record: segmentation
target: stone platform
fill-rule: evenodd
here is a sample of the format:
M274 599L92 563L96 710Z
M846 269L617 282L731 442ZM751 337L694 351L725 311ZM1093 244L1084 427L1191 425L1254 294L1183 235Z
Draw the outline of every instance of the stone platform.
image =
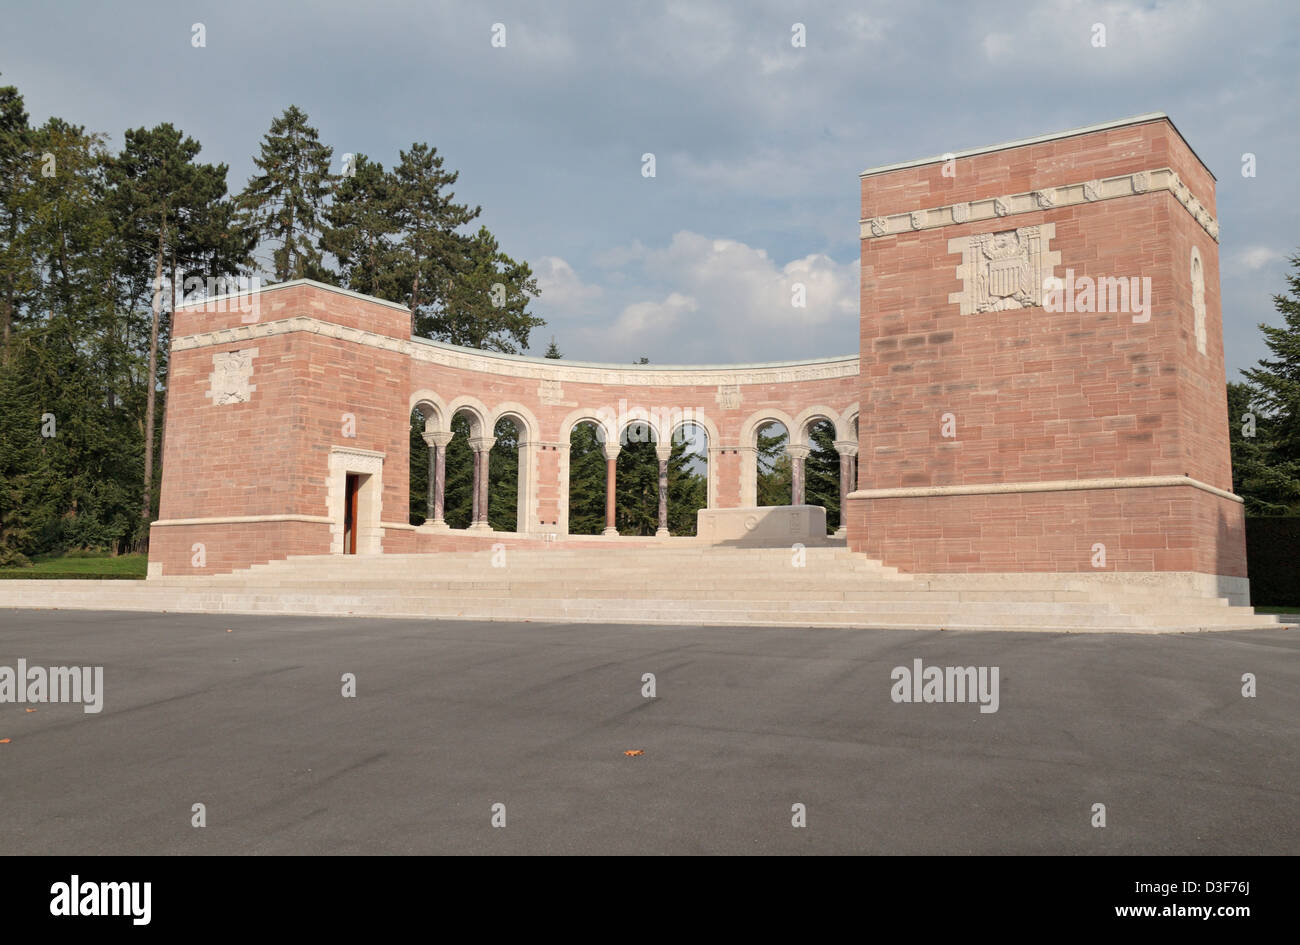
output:
M686 539L671 539L650 547L619 548L616 541L571 542L565 547L509 547L503 542L484 542L479 551L444 552L434 555L331 555L294 557L230 574L156 578L146 581L0 581L0 608L36 608L472 619L580 623L867 628L929 630L1019 630L1152 633L1277 627L1276 618L1229 605L1226 599L1117 579L1107 586L1073 574L1037 575L1031 583L1009 575L953 574L912 577L858 553L835 547L735 548L712 546Z

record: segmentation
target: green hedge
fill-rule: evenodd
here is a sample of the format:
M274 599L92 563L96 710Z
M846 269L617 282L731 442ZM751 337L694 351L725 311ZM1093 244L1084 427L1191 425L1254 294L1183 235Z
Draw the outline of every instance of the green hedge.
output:
M27 569L0 570L0 580L8 579L21 580L27 579L34 580L145 580L145 575L122 573L107 573L77 572L44 571L29 568Z
M1247 560L1252 606L1300 606L1300 517L1246 517Z

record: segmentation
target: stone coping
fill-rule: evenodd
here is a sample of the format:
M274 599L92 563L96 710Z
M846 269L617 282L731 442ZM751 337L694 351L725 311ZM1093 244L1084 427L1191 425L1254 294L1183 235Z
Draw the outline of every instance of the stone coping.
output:
M1192 487L1238 503L1243 503L1243 498L1188 476L1170 476L1157 476L1044 481L1016 483L998 483L967 485L893 488L854 491L848 494L850 499L875 499L1054 492L1133 488Z

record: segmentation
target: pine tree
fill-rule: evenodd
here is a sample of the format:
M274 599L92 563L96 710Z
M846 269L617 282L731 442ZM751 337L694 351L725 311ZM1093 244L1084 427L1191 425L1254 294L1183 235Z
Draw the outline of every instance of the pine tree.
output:
M180 257L200 254L200 238L213 238L211 205L225 195L226 166L193 163L202 146L165 122L152 129L127 130L124 151L108 164L108 179L113 187L112 200L126 252L143 268L146 264L153 271L152 304L144 438L144 464L141 521L150 522L154 498L154 468L156 405L159 371L159 335L164 296L164 270L171 261L173 288L176 275L174 268Z
M1286 276L1288 291L1274 296L1274 307L1283 318L1283 326L1259 325L1273 358L1260 359L1257 367L1242 371L1247 382L1243 391L1229 384L1229 421L1234 463L1234 486L1245 499L1249 513L1266 515L1300 514L1300 252L1289 258L1293 271ZM1241 414L1255 411L1256 437L1243 437Z
M805 503L811 505L818 505L825 508L828 533L832 533L838 528L840 521L839 495L840 465L839 454L834 445L834 426L823 419L812 424L810 428L811 449L804 462L805 470Z
M1274 421L1252 402L1252 389L1246 384L1228 382L1227 389L1229 433L1233 478L1233 491L1244 500L1246 514L1254 516L1281 515L1300 513L1300 484L1294 471L1285 462L1276 462L1272 456L1276 446L1276 426Z
M643 424L631 424L625 431L617 461L615 492L616 498L615 525L621 535L654 535L658 525L658 461L656 445L647 426Z
M450 426L453 436L446 449L445 463L446 467L446 479L444 491L444 519L451 528L465 529L472 525L473 495L473 454L469 442L471 431L470 422L464 413L458 413L452 420Z
M326 222L320 241L320 248L334 256L338 263L341 284L355 291L382 298L393 299L401 296L402 282L397 273L398 255L395 242L402 226L397 219L397 184L395 176L385 171L382 164L370 160L365 154L357 154L351 175L341 178L325 217Z
M579 423L571 430L569 464L569 533L580 535L599 535L605 527L606 465L602 444L596 427L590 423Z
M559 350L554 336L552 336L544 357L550 359L562 359L563 355Z
M503 417L497 424L494 433L495 441L489 455L489 523L494 530L515 532L518 526L519 440L518 428L513 421Z
M403 282L400 301L411 310L417 333L434 337L421 322L429 308L436 310L443 290L458 268L458 260L463 250L462 238L456 231L479 216L481 208L456 203L450 188L457 180L460 174L443 170L444 160L435 149L424 143L414 143L409 150L399 152L399 163L394 172L396 219L401 229L397 242L397 265Z
M785 451L788 435L780 424L768 424L757 432L757 504L761 507L790 505L792 498L792 470L789 456Z
M668 462L668 529L673 536L694 536L697 532L697 511L707 506L707 476L698 469L700 460L697 454L688 451L684 426L673 439L673 449Z
M30 150L30 131L22 97L14 86L0 87L0 362L7 361L13 321L37 282L27 230L33 186L31 177L34 167Z
M263 139L259 156L253 159L261 174L251 178L236 202L245 215L246 225L256 233L259 240L273 242L272 268L277 282L305 278L330 278L323 265L318 243L333 179L329 170L334 149L320 142L318 130L308 124L308 116L294 104L273 122Z
M460 241L461 251L445 284L436 310L421 312L416 319L417 333L466 347L517 354L527 347L531 329L545 323L527 312L528 300L538 294L537 284L527 263L516 262L500 251L497 241L486 228L481 227L473 236Z

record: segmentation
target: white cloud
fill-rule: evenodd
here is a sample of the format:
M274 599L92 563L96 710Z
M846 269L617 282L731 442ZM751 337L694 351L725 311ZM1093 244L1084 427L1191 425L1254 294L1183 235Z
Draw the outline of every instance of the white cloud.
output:
M1271 263L1285 258L1283 253L1266 246L1249 246L1237 253L1234 259L1234 269L1252 272L1258 271Z
M699 306L694 298L674 292L662 301L648 301L631 304L625 308L614 327L615 333L628 341L644 338L654 332L668 333L678 330L680 317L683 313L696 311Z
M736 240L709 237L689 231L680 231L665 248L645 250L641 261L641 278L628 280L644 289L648 285L662 285L666 294L654 299L629 300L603 340L617 351L630 350L637 344L655 343L657 351L669 351L673 360L681 360L684 347L735 351L737 358L782 351L790 358L840 352L807 349L822 329L837 336L846 324L856 325L858 305L857 260L841 264L823 254L812 254L779 265L763 250ZM802 286L803 306L794 305L797 287Z
M605 292L600 286L583 282L571 265L559 257L548 256L540 258L533 267L541 294L536 307L550 313L564 313L568 315L591 314L597 310Z

